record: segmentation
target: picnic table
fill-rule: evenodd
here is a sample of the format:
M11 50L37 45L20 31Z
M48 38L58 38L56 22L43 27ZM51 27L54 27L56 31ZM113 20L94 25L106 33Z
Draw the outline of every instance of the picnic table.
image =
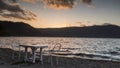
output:
M25 51L24 59L25 63L28 59L28 54L27 56L28 50L28 48L31 48L32 52L32 63L35 63L36 57L36 52L39 47L39 49L40 57L39 55L41 63L43 64L43 58L42 51L43 53L43 48L47 48L49 46L43 45L19 45L19 47L24 47ZM19 50L20 52L20 49Z

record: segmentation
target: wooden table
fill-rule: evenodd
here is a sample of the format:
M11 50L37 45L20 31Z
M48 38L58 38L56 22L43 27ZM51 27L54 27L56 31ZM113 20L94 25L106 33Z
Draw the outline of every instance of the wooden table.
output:
M26 62L28 59L27 53L28 53L28 48L31 48L32 51L32 63L35 63L35 60L36 60L36 50L39 48L40 49L40 52L39 52L40 53L40 61L41 61L41 63L43 64L43 56L42 56L42 50L43 50L43 48L47 48L48 46L45 46L45 45L19 45L19 49L20 49L20 47L24 47L25 48L25 55L24 55L24 60ZM21 51L19 50L19 51Z

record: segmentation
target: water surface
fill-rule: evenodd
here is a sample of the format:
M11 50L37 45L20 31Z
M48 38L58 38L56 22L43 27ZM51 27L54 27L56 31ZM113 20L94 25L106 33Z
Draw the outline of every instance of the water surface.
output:
M120 61L120 39L104 38L74 38L58 37L0 37L0 47L3 48L12 48L16 49L15 46L22 44L33 44L48 45L49 47L53 47L56 43L60 43L62 45L62 49L66 49L66 50L71 52L74 55L65 55L68 57L75 57L89 59L104 60Z

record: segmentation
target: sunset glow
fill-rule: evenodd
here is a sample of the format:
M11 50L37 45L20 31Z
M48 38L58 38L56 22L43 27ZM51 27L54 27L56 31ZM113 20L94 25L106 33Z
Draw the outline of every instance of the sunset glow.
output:
M1 7L0 6L1 11L0 16L0 20L15 21L16 23L16 21L20 22L21 21L31 25L32 26L36 28L53 28L70 27L74 26L81 27L93 25L97 25L106 23L110 23L118 25L120 25L120 19L119 21L120 15L120 8L119 10L120 5L120 1L118 0L84 0L66 0L66 2L65 4L63 0L57 1L59 0L18 0L15 2L12 0L11 1L5 0L0 0L2 5L7 6L9 6L9 8L4 7L4 9ZM54 2L54 4L50 3L53 2ZM15 8L16 9L11 9L11 8Z

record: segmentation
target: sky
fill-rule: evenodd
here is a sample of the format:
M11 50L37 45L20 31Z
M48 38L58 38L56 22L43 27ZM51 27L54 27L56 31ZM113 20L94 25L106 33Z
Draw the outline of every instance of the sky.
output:
M18 22L21 21L27 23L36 28L52 28L69 27L75 26L79 27L95 25L101 25L105 23L109 23L113 24L118 25L120 26L120 0L0 0L0 20L5 20Z

